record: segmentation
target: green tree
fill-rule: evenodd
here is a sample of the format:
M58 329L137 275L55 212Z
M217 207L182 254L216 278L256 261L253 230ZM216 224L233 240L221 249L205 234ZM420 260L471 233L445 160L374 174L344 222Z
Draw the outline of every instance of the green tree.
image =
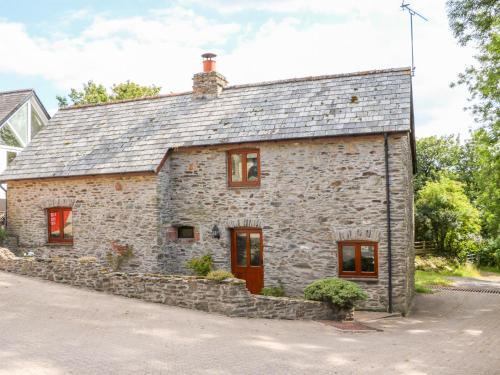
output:
M84 84L82 90L71 89L68 96L73 105L94 104L129 99L133 99L158 95L161 89L162 88L154 85L150 86L142 86L136 83L128 81L118 84L113 85L111 89L111 93L108 93L106 87L100 84L97 84L92 81L89 81ZM57 96L58 104L60 108L68 106L68 97Z
M459 142L459 138L452 135L439 137L433 136L418 139L416 145L418 169L414 179L414 187L416 195L423 187L427 182L438 180L440 176L444 174L450 177L456 177L459 172L459 167L462 150Z
M443 175L438 181L429 181L422 189L416 202L416 234L418 240L431 240L436 242L438 251L450 255L464 255L468 252L476 250L480 239L479 234L481 228L479 211L473 206L464 192L462 184Z
M469 173L467 176L470 181L464 181L468 186L469 194L474 200L475 204L481 212L482 225L484 237L494 238L500 236L500 143L498 137L486 128L481 128L473 132L471 140L466 145L469 155L463 159L465 165L471 165Z
M499 78L500 74L500 3L496 0L447 0L448 15L451 28L460 45L473 47L476 51L475 64L466 68L464 72L460 75L457 83L465 86L469 90L472 110L477 120L482 125L479 129L472 132L471 141L467 143L465 149L464 160L470 171L465 182L467 186L467 193L473 198L474 202L481 211L481 216L483 220L483 234L493 239L499 235L500 195L499 191L500 171L500 108L499 104L500 94Z
M457 83L466 86L471 94L470 98L473 102L471 108L481 122L488 123L498 127L498 120L500 116L499 100L500 96L500 88L498 84L500 72L500 3L496 0L447 0L448 15L451 28L460 45L474 47L477 52L475 64L466 68L465 72L460 75Z

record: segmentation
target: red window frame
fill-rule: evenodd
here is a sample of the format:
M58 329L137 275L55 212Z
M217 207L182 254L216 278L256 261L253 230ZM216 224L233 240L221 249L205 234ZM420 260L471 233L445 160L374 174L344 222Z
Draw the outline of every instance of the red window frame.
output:
M64 243L69 244L73 243L73 238L65 238L64 227L64 213L68 211L72 213L72 208L68 207L55 207L47 209L47 219L48 241L50 243ZM59 218L60 237L51 237L51 213L57 213Z
M370 241L343 241L338 243L338 250L339 272L339 277L370 278L378 278L378 243ZM361 271L361 246L374 246L374 272L366 272ZM355 248L355 271L343 271L343 248L345 245L354 246Z
M228 185L231 187L260 187L261 176L260 149L235 149L227 152L228 174ZM257 179L253 181L248 181L247 170L247 154L257 153ZM242 163L242 181L232 181L232 155L241 155Z

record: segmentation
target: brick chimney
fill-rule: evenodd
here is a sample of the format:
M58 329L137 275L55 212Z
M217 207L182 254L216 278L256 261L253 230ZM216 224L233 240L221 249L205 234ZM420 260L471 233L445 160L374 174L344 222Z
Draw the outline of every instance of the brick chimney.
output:
M213 59L217 56L212 53L206 53L202 55L203 61L203 73L196 73L193 77L193 99L212 99L217 97L228 83L224 76L216 71L216 61Z

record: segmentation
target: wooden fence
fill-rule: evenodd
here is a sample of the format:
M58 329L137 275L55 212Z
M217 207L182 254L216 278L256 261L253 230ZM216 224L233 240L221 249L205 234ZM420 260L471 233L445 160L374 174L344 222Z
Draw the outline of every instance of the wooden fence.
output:
M415 253L417 255L429 255L436 254L437 250L436 242L432 241L417 241L414 243Z

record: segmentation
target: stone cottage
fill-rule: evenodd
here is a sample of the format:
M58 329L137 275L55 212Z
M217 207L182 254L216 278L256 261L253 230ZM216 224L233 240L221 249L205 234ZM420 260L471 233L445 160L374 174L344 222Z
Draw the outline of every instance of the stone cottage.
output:
M373 309L408 311L413 291L413 208L412 181L415 159L410 68L404 68L322 76L231 86L215 68L214 54L204 54L203 72L194 75L192 92L102 104L77 106L61 109L1 176L0 180L8 183L8 231L18 238L19 246L42 256L54 255L72 257L93 256L105 262L105 254L114 246L131 246L135 254L127 268L137 271L161 273L187 273L186 261L210 251L217 267L227 269L246 281L249 290L257 294L262 287L282 284L289 295L299 295L311 281L327 277L342 277L359 283L370 295L365 307Z

